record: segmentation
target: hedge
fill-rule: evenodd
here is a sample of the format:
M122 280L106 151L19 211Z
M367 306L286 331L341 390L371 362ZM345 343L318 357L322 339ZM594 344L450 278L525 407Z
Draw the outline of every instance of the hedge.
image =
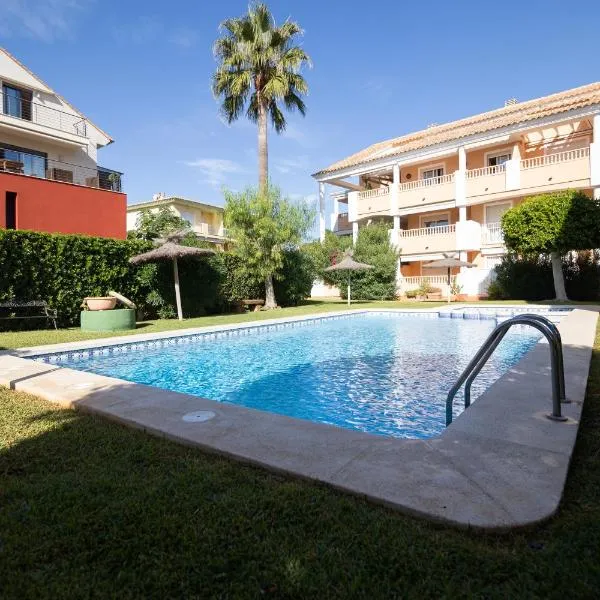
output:
M26 231L0 230L0 301L13 300L25 301L43 300L58 311L60 326L78 325L83 297L106 295L109 290L118 291L135 302L143 318L167 318L175 316L172 267L170 262L133 266L129 265L129 257L151 249L151 242L136 239L118 240L77 235L52 234ZM235 300L251 297L264 297L264 286L240 275L241 270L234 257L227 253L218 253L213 257L196 260L179 261L183 314L188 317L227 310ZM275 276L279 302L283 305L296 303L309 295L314 273L310 271L311 262L298 251L287 251L283 271ZM196 244L192 239L182 243Z
M488 290L488 296L493 299L547 300L555 297L551 263L549 256L545 255L530 257L520 257L513 253L504 256L501 263L495 269L495 278ZM596 300L600 298L600 253L596 251L581 251L569 253L563 258L563 271L565 279L565 285L568 297L573 300Z

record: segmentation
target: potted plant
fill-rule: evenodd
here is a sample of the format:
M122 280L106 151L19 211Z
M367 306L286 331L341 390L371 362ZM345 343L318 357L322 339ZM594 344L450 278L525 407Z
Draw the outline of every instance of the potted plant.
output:
M451 301L456 301L461 293L463 286L459 284L458 283L456 279L457 278L454 278L450 286L450 291Z

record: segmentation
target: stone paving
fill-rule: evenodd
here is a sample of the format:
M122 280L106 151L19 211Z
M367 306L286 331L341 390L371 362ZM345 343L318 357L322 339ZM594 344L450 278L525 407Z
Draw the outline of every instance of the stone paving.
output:
M551 410L548 344L540 342L437 438L414 440L381 437L227 404L26 359L21 356L124 342L123 337L28 349L0 355L0 384L67 406L99 414L110 419L180 442L306 479L315 480L406 512L433 520L486 529L502 529L531 524L550 517L557 509L561 498L576 437L584 398L598 315L596 307L584 307L568 313L558 325L563 339L567 396L572 402L562 406L568 422L557 422L545 418ZM130 336L127 341L173 336L174 332L162 334ZM257 327L275 320L252 323ZM224 329L220 327L196 330L201 331ZM189 329L175 335L190 335ZM227 327L248 327L244 324Z

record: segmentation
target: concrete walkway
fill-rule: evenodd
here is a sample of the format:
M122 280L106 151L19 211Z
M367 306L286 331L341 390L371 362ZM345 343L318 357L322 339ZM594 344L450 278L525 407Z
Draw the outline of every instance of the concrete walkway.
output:
M545 418L551 409L548 345L540 342L438 437L423 441L381 437L236 406L33 361L10 354L0 355L0 384L69 406L99 414L158 435L271 469L322 482L414 515L465 526L493 529L528 525L550 517L558 508L578 430L598 316L595 308L574 310L562 319L559 328L563 339L567 397L573 402L563 405L563 413L570 418L565 424ZM92 342L62 345L51 350L107 345L106 339ZM135 340L115 337L119 344ZM39 355L41 348L26 350Z

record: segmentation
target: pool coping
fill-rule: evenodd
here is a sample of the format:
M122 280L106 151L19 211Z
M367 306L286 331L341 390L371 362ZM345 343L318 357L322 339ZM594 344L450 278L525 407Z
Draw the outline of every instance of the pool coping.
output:
M71 407L87 411L180 442L274 470L327 484L410 514L457 525L489 529L504 529L536 523L555 514L561 499L581 415L598 315L598 306L566 307L572 310L557 324L563 338L567 396L572 402L562 406L568 421L560 424L545 418L551 407L548 350L546 343L538 344L492 386L440 436L426 440L411 440L373 435L228 404L27 359L26 356L131 343L228 330L340 316L339 311L243 323L59 344L11 351L0 354L0 384ZM374 312L440 313L444 306L424 310L375 308L344 311L343 315ZM183 415L207 410L216 416L205 422L182 421ZM498 310L542 309L538 306L501 305ZM470 308L494 309L491 305Z

